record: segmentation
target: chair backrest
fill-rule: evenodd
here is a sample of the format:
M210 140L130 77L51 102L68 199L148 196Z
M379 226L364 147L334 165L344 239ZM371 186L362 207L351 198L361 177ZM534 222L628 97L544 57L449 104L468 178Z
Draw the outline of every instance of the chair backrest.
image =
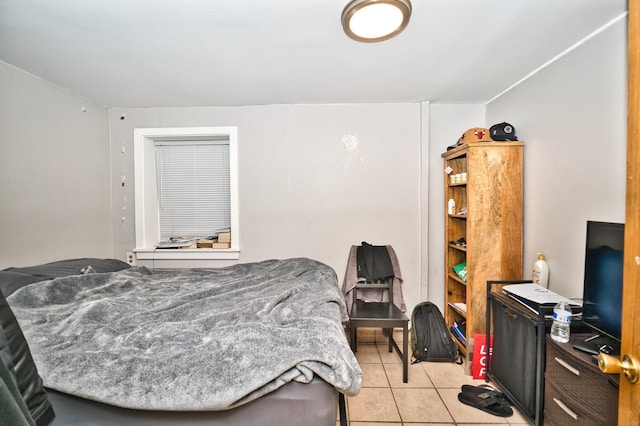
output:
M394 271L387 245L372 245L363 241L361 246L357 246L356 258L358 275L359 279L356 283L354 295L354 300L357 300L357 289L376 289L381 292L383 297L385 288L388 291L389 301L393 303L393 279Z
M382 293L386 289L388 292L388 299L390 303L393 303L393 277L388 277L388 278L371 281L361 281L357 282L353 290L354 302L358 300L357 295L357 289L379 289Z

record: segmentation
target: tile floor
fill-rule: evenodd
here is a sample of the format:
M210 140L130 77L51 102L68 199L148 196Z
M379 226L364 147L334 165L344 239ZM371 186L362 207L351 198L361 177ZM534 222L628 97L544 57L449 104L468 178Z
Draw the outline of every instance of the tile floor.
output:
M409 374L408 383L402 383L402 362L397 353L388 353L388 341L380 329L358 328L358 349L356 355L364 374L363 387L357 396L346 398L347 417L349 426L390 426L497 425L527 425L527 420L514 408L514 415L507 418L497 417L459 402L457 396L463 384L475 385L484 383L483 379L475 382L472 377L464 374L464 366L453 363L443 363L425 362L409 365ZM402 334L394 334L401 348Z

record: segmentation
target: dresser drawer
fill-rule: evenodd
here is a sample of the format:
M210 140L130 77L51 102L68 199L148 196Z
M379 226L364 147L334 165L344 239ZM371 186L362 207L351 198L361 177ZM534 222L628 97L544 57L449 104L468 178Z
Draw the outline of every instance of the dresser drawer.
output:
M578 426L617 426L617 410L612 413L595 412L589 409L589 406L581 405L570 399L560 390L546 380L545 388L544 405L544 424L550 426L569 426L573 425Z
M601 373L594 364L586 363L572 356L570 352L562 350L555 344L547 344L547 354L545 374L545 384L552 384L557 390L565 401L576 402L572 405L587 407L590 412L601 413L602 417L616 417L618 406L618 391L605 374Z

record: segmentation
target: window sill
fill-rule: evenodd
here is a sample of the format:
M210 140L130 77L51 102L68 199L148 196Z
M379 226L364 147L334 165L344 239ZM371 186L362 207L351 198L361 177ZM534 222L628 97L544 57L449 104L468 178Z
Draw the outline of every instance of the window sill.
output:
M134 249L137 259L144 260L208 260L217 259L228 260L239 259L240 255L240 249L208 249L204 248L198 249L149 249L143 248L141 249Z

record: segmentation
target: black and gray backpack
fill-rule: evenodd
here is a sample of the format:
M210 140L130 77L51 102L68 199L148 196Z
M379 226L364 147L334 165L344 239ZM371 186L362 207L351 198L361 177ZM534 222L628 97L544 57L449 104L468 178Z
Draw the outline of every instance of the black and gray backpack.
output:
M422 302L415 306L412 312L411 319L412 326L411 331L412 359L412 363L416 363L422 361L456 362L458 358L458 349L449 331L442 314L436 305L430 302Z

